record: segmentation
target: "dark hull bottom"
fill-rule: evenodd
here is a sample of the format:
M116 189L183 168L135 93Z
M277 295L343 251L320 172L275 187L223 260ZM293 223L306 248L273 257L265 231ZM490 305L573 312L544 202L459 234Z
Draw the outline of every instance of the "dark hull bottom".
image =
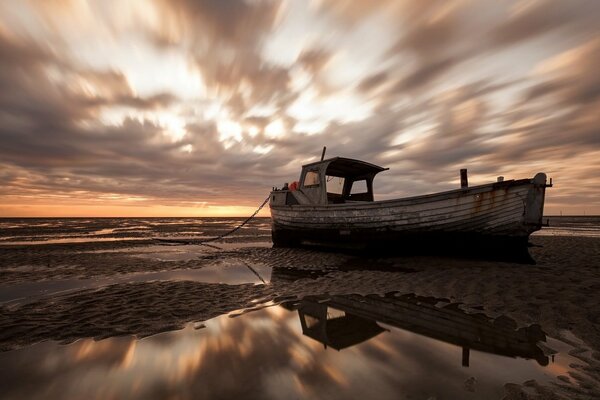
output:
M376 232L372 231L366 232L354 231L347 235L340 235L338 230L327 231L323 230L285 230L273 226L272 233L273 242L275 247L297 247L316 246L326 249L334 249L349 252L370 255L375 251L380 255L453 255L504 261L512 261L531 264L535 263L528 251L528 236L495 236L469 233L453 232L434 233L428 232L416 233Z

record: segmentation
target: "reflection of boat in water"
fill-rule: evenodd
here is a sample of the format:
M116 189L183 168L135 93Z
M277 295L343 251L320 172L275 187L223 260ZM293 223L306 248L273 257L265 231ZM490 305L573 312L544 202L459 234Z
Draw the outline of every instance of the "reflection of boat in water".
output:
M411 251L420 246L440 248L455 249L458 245L467 246L470 251L477 250L483 246L503 249L526 245L529 235L541 228L545 191L547 186L545 173L539 173L530 179L510 180L498 179L498 182L477 186L468 187L465 171L460 189L414 197L380 201L374 201L373 182L375 175L387 169L363 161L339 157L303 165L299 181L280 190L272 190L270 198L273 243L277 246L295 246L301 244L320 244L351 247L363 246Z
M331 347L339 351L340 350L355 345L372 338L385 331L376 321L352 314L349 314L324 304L308 300L303 302L298 311L303 334L316 340L324 344L325 347Z
M378 322L410 331L425 336L462 347L462 365L469 366L470 349L504 356L534 359L541 365L548 365L548 358L538 346L537 342L546 340L546 336L537 325L518 329L506 318L491 319L481 314L467 314L453 306L439 307L430 299L411 296L383 296L338 295L325 298L314 297L306 298L299 303L289 303L284 306L289 309L297 309L303 334L337 350L346 348L370 339L386 330Z

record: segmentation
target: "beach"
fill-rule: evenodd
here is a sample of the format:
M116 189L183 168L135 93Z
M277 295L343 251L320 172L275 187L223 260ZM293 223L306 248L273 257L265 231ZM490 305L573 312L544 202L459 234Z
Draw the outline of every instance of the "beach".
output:
M198 331L197 342L207 346L219 337L219 348L230 346L224 366L248 359L248 345L256 351L256 368L272 363L266 334L215 334L210 323L225 327L237 320L247 331L256 332L262 324L298 325L296 313L307 299L339 309L351 299L347 315L361 304L383 299L392 307L426 307L437 316L471 326L497 327L508 336L520 329L539 329L545 339L533 344L549 362L541 377L528 378L527 373L484 384L488 376L494 376L494 361L490 361L487 372L459 365L458 390L448 378L452 374L432 380L431 371L417 374L401 388L416 398L452 398L449 393L458 393L465 398L552 399L600 399L600 221L599 217L550 218L550 226L531 236L529 252L534 264L455 256L399 256L345 253L313 248L289 249L271 247L269 219L258 218L231 236L202 245L199 241L227 232L243 219L98 219L48 220L1 219L0 253L0 365L5 369L16 368L28 359L28 348L50 357L61 349L75 349L83 355L85 346L101 346L104 342L122 366L133 346L149 346L155 338L178 336L179 340ZM328 387L357 398L367 393L350 390L352 373L333 361L307 376L300 374L288 382L278 381L283 375L271 370L273 388L257 387L248 370L231 367L227 378L256 398L283 398L288 395L333 398L331 391L305 392L291 390L291 382L305 390ZM385 322L380 315L375 321L389 331L338 352L344 356L369 343L380 351L379 360L398 346L386 343L380 337L401 337L419 322L405 322L401 317ZM58 391L42 384L32 389L9 373L0 379L1 398L48 398ZM186 392L164 392L184 398L193 398L200 394L226 397L236 393L226 391L227 385L215 386L210 393L190 383ZM131 389L139 385L135 374L116 377L129 383L125 397L147 398L148 393ZM190 361L187 353L186 377L211 361L205 354ZM162 349L154 352L168 358L178 350L166 340ZM46 381L53 373L34 370L32 380ZM390 384L389 390L378 394L380 398L393 398L400 389ZM387 361L378 361L378 367L362 373L376 375L377 368L390 371ZM194 379L205 382L211 375L205 372ZM306 356L297 355L296 367L306 362ZM288 336L279 334L269 342L278 343ZM419 380L426 377L430 387L420 387ZM429 327L425 335L440 340ZM362 322L369 319L368 309L361 314ZM428 392L439 383L440 392ZM73 381L61 380L63 389ZM400 381L400 377L388 377L389 382ZM223 358L212 359L212 363L223 363ZM188 244L155 240L179 240ZM516 354L515 359L533 358ZM421 335L410 343L421 343ZM443 337L455 337L446 331ZM74 397L86 392L72 392ZM436 365L436 360L423 365Z

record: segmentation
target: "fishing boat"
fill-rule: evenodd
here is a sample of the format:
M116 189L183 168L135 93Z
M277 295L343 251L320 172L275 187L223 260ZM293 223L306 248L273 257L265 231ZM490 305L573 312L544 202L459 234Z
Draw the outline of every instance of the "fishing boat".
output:
M461 170L461 187L453 190L419 196L379 201L374 200L373 182L376 175L388 169L361 160L339 157L324 159L325 148L321 160L302 166L299 180L281 188L273 188L269 199L272 221L272 238L275 246L288 247L309 244L341 246L350 248L379 247L398 250L430 249L434 248L459 249L465 247L482 250L489 246L526 246L531 233L541 229L546 188L552 186L552 181L548 185L546 174L540 173L529 179L505 180L500 176L496 182L469 187L466 170Z

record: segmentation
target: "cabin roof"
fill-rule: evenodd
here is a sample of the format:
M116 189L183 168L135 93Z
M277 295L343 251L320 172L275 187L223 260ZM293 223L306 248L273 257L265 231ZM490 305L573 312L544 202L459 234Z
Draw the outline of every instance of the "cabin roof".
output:
M318 167L322 165L326 165L328 175L344 177L368 174L375 174L388 169L383 167L372 164L364 161L341 157L336 157L328 159L304 165L303 168Z

